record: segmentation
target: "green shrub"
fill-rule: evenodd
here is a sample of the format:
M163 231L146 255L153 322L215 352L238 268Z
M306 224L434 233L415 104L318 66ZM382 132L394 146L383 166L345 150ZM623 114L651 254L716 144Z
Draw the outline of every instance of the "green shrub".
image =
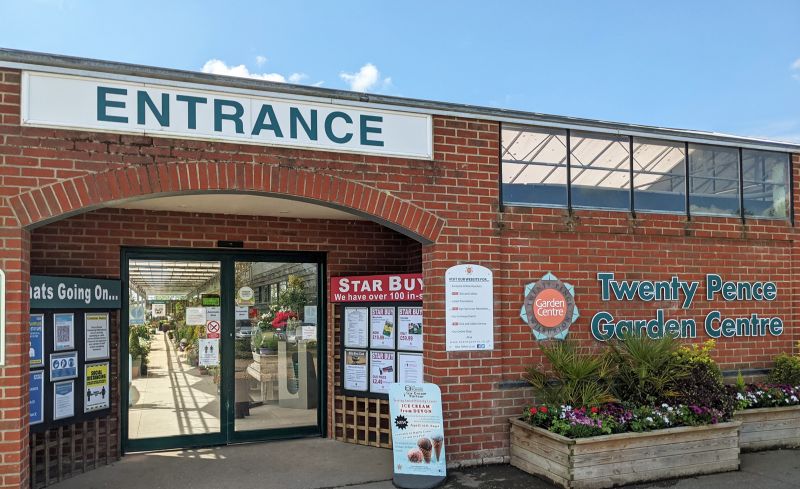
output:
M610 384L614 370L608 354L581 353L574 342L568 340L539 344L540 349L545 358L549 361L551 369L549 372L541 368L531 367L524 377L533 387L535 396L548 404L579 406L595 405L615 401Z
M148 340L140 336L138 332L134 329L131 329L129 336L129 353L133 359L140 358L145 361L150 351L150 344Z
M795 386L800 385L800 356L793 356L782 352L775 360L775 367L770 373L768 379L770 383Z
M678 395L676 388L687 375L676 355L679 345L677 341L669 335L658 339L653 339L646 335L636 334L628 334L621 340L610 344L610 355L616 367L616 374L613 380L613 393L620 401L640 405L658 405L674 398Z

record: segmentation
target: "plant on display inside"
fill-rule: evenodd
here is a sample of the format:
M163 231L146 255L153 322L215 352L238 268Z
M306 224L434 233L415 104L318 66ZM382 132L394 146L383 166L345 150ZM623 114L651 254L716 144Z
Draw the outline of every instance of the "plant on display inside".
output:
M290 320L296 320L298 317L297 313L291 310L280 310L275 316L272 322L272 327L278 330L286 328L287 324Z
M287 288L281 292L278 300L281 310L298 312L303 311L304 307L307 303L306 291L304 282L302 278L296 275L289 275L287 278Z
M530 368L524 377L533 387L536 396L548 403L562 405L593 405L615 401L611 391L611 382L614 371L610 358L607 354L597 355L587 351L581 351L574 342L567 340L539 344L540 350L551 366L550 371L545 370L542 365Z
M278 339L276 335L273 331L263 331L259 329L254 334L252 338L252 344L253 350L265 349L271 351L276 351L278 347Z

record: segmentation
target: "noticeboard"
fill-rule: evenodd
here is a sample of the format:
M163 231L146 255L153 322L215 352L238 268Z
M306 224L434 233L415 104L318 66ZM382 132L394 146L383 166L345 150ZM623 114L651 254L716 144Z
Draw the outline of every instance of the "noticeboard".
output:
M68 310L32 310L30 323L31 339L31 358L30 407L31 431L40 432L56 427L92 419L106 415L110 411L114 380L112 368L109 361L112 331L111 327L113 315L110 311ZM72 345L69 350L57 350L56 346L63 348Z
M400 375L408 379L423 379L422 347L423 343L422 302L358 302L354 303L343 303L340 324L341 384L344 395L387 399L390 385L401 380Z

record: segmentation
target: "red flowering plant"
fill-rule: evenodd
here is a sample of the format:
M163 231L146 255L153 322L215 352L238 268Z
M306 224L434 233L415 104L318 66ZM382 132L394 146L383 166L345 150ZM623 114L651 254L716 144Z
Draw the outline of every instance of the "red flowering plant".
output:
M272 326L277 330L284 329L286 326L288 321L291 320L298 319L298 316L296 312L289 310L279 311L275 314L275 317L272 322Z

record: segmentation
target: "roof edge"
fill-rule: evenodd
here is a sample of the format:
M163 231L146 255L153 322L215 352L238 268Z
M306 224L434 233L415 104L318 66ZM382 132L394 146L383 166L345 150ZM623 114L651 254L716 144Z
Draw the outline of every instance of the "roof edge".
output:
M498 108L365 93L229 76L78 57L12 49L0 48L0 67L9 63L41 67L52 67L181 82L313 97L322 97L337 100L377 104L414 109L429 113L490 120L515 124L551 125L589 130L594 129L628 135L658 137L682 141L718 143L728 145L778 150L800 154L800 143L733 135L714 132L632 124Z

